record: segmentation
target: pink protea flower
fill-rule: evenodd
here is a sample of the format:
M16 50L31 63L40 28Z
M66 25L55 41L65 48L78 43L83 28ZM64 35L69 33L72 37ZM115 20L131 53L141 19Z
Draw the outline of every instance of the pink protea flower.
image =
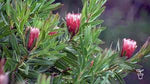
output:
M27 31L31 30L30 31L28 42L28 49L30 50L36 45L33 45L35 41L36 42L39 36L40 32L41 31L37 28L35 28L29 27L31 28L27 28Z
M66 17L66 21L69 33L70 33L72 37L78 32L80 26L80 22L81 14L74 14L68 13Z
M49 32L48 35L52 36L53 35L57 34L57 32Z
M4 70L5 59L1 59L0 62L0 84L8 84L8 73L5 73Z
M3 73L5 74L0 74L0 84L8 84L8 73Z
M130 58L137 47L136 42L136 41L129 39L124 38L123 41L123 45L122 49L121 56L125 56L123 55L127 56L128 60Z

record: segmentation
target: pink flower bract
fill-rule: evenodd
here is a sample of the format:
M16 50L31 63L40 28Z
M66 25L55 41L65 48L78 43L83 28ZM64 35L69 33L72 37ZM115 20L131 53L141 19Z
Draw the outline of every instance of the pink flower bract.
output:
M52 36L53 35L57 34L57 32L49 32L48 35Z
M40 32L41 31L37 28L31 28L33 27L29 28L30 29L30 33L28 43L28 49L32 49L31 48L33 45L34 41L38 39Z
M7 74L3 73L5 74L0 74L0 84L8 84L8 74L6 73Z
M93 66L94 62L94 60L92 60L90 66L91 68Z
M5 73L4 70L5 59L1 59L0 62L0 84L8 84L8 73Z
M129 39L124 38L123 40L123 44L122 49L121 56L125 56L123 55L127 56L128 59L131 57L137 47L136 42L136 41Z
M68 13L66 17L66 22L68 29L68 30L72 37L79 31L80 23L81 14L74 14Z

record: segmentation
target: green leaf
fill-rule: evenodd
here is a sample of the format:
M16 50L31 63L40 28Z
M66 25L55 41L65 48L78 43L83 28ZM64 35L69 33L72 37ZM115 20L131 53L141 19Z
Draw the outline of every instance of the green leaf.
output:
M6 26L4 25L6 24L2 24L2 26L0 25L1 26L0 31L0 39L4 38L5 37L6 37L11 34L11 33L10 29Z
M17 61L11 58L7 58L7 60L5 64L5 71L14 71L15 70L16 66L18 63Z
M21 52L20 51L19 47L16 36L13 34L10 36L10 43L13 49L16 50L17 54L19 54L19 56Z
M104 22L103 20L98 20L94 21L87 23L92 26L95 26L100 24Z
M86 3L87 0L81 0L83 5L85 3Z
M3 45L3 55L4 53L6 57L10 57L11 59L12 56L10 50L7 50L9 49L5 46L7 45Z
M6 25L8 25L8 23L5 18L2 12L0 12L2 18Z
M22 74L16 73L15 74L17 82L23 82L24 81L22 76L20 75Z
M11 14L11 6L10 8L11 4L10 6L10 0L7 0L6 5L6 12L9 17Z
M29 65L26 65L25 72L26 75L28 75L29 67Z
M38 12L38 10L41 5L41 3L36 3L35 7L33 8L32 9L30 15L36 13L37 10ZM32 5L32 7L33 7L33 6Z
M55 49L58 51L59 51L65 48L66 46L67 45L62 43L58 45L57 45Z
M78 63L77 62L77 61L70 58L69 55L61 58L63 59L63 60L69 64L67 65L71 65L75 67L75 65L76 67Z
M97 19L103 12L105 8L106 7L103 7L99 9L96 9L92 15L91 20L89 21L93 21Z
M55 10L61 7L62 5L60 3L52 4L51 5L48 3L46 4L41 8L40 8L39 12L43 12Z
M60 59L56 61L55 66L59 68L64 70L68 68L69 66L64 60Z
M90 1L89 9L91 12L93 8L98 0L88 0Z
M46 76L47 75L41 75L43 74L39 75L38 79L37 84L52 84L50 82L51 78Z
M41 67L37 70L41 73L43 73L48 70L51 66L45 65L44 65L40 66Z
M88 12L87 7L88 9L87 3L88 2L84 3L84 6L82 10L82 18L86 18L87 20L88 16ZM83 21L82 20L82 22L83 22Z
M38 77L40 73L34 70L29 70L28 73L27 77L31 79L36 78Z
M27 56L29 54L27 48L25 47L21 44L20 43L19 47L22 53L20 53Z
M100 82L101 80L99 76L94 83L95 84L100 84Z
M28 60L28 62L31 66L31 64L36 65L47 65L51 66L55 63L53 61L45 58L40 58L36 59L32 59Z
M131 69L138 69L142 68L142 66L138 64L126 62L124 62L125 64L131 67L133 68ZM127 69L127 68L126 67L126 69Z
M115 71L115 76L120 83L121 84L125 84L125 82L123 78L116 72Z

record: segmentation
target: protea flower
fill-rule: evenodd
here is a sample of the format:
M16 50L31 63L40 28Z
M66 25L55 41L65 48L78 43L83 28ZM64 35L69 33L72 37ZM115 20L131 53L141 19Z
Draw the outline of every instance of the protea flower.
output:
M49 32L48 35L52 36L53 35L57 34L57 32Z
M30 27L31 28L27 28L27 31L30 31L28 42L28 49L31 50L35 45L40 33L40 30L38 28L34 28Z
M81 14L74 14L68 13L66 17L66 22L68 29L68 30L71 35L72 38L79 30L80 24L80 22Z
M124 38L123 40L123 44L122 49L121 56L127 56L128 60L130 58L137 47L136 42L136 41L129 39Z
M0 84L8 84L8 73L2 73L4 74L0 74Z
M8 84L8 73L5 73L4 71L4 67L5 61L6 60L2 59L0 61L0 84Z

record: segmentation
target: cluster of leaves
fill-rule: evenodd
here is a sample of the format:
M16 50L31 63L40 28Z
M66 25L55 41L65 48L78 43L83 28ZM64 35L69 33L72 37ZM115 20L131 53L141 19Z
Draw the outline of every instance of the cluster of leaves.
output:
M0 31L0 43L1 47L0 54L1 58L6 58L5 69L5 71L7 71L11 72L10 75L11 82L22 81L28 77L27 81L31 81L31 80L35 81L39 74L40 73L46 72L52 66L54 66L55 61L65 55L62 51L66 44L62 43L64 42L56 41L57 39L56 37L61 35L63 33L59 33L53 36L49 36L48 33L53 31L62 32L63 32L63 29L55 29L57 26L59 22L59 15L57 14L52 14L52 10L54 10L60 7L61 5L60 3L56 3L52 4L54 0L47 2L47 0L23 0L25 1L19 0L8 0L1 2L1 6L0 4L1 10L1 15L0 22L1 26ZM31 51L28 51L27 46L29 37L26 36L26 29L28 26L35 27L40 29L40 35L38 40L37 47Z
M99 16L101 15L105 8L103 5L105 4L106 0L82 0L83 4L81 23L79 33L70 40L69 36L65 22L60 22L58 13L54 15L52 11L57 9L63 5L59 3L54 3L53 4L54 0L6 0L0 2L0 57L6 59L5 72L10 72L10 83L20 82L24 82L42 84L75 84L109 84L113 83L115 84L120 83L124 83L123 78L130 72L136 69L142 67L134 63L137 62L136 58L141 58L139 53L142 53L142 58L144 54L149 54L149 50L145 52L147 49L147 47L143 47L143 49L130 60L126 60L126 58L120 58L120 51L119 45L116 50L108 49L102 49L98 46L103 43L100 39L98 39L99 35L105 28L100 26L103 20L99 20ZM32 51L28 51L27 46L28 40L27 42L28 37L26 35L26 29L28 26L35 27L40 29L40 35L36 47ZM49 37L48 33L54 31L58 34ZM149 45L148 42L145 46ZM43 73L44 75L39 75Z

